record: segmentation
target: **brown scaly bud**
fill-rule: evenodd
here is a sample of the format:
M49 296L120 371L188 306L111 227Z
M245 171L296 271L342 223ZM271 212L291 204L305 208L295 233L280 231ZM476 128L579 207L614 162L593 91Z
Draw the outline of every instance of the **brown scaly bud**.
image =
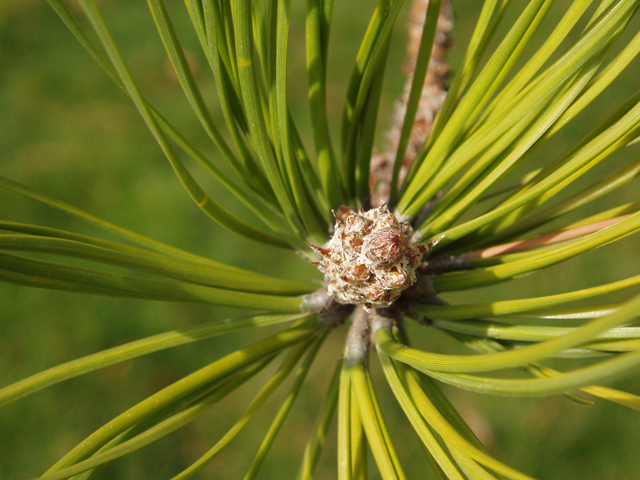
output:
M412 242L413 230L410 224L399 220L389 211L385 204L380 207L358 212L347 207L340 207L335 215L336 221L334 234L331 240L322 247L310 245L321 257L319 262L314 262L325 275L328 293L337 303L363 305L366 309L388 307L401 295L402 291L414 284L416 280L416 270L426 249Z

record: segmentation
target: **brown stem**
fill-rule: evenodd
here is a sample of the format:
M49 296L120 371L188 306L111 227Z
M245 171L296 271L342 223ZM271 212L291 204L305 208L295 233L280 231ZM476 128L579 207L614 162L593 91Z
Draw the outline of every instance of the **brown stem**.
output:
M524 251L568 240L593 233L610 226L628 217L630 215L624 215L617 217L602 221L565 230L554 232L536 237L509 243L471 252L465 255L466 259L470 260L482 258L489 258L506 254Z
M446 56L448 50L453 45L449 33L453 27L453 14L450 0L443 0L437 25L435 39L419 106L400 174L400 182L403 179L418 150L427 137L436 114L440 109L446 95L447 79L450 69ZM428 0L414 0L408 18L408 36L407 59L405 66L407 80L403 94L396 102L390 129L387 133L388 146L385 152L374 153L371 163L370 188L372 206L379 206L388 200L394 161L406 112L406 108L418 54L428 4Z

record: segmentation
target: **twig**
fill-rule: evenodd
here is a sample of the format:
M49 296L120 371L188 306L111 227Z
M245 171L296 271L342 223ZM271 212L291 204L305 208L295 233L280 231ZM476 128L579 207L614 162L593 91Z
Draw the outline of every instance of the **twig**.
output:
M453 27L454 18L450 0L443 0L437 25L435 39L420 102L400 175L400 182L403 179L419 148L425 140L431 128L432 123L446 96L447 80L450 69L446 55L452 44L449 34ZM385 152L374 153L371 163L370 188L372 206L377 207L388 200L394 160L399 141L418 52L428 4L428 0L414 0L408 19L408 55L406 66L407 80L403 94L396 102L391 127L387 134L389 144Z
M470 252L465 255L466 260L470 260L482 258L489 258L506 254L519 252L557 243L593 233L610 226L628 217L630 215L624 215L615 218L556 232L554 232L536 237L487 248Z

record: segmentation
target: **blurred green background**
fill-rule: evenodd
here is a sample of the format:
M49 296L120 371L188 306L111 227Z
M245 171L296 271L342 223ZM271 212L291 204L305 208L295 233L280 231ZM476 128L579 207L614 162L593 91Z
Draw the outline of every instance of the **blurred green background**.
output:
M42 191L145 235L228 263L289 278L321 278L316 269L293 254L258 245L221 230L193 206L132 105L76 42L43 0L3 0L0 6L0 174ZM537 478L631 479L640 477L640 413L600 401L592 406L577 405L562 397L531 400L487 397L446 388L447 393L495 456ZM89 433L137 401L266 332L244 332L158 353L52 387L0 409L0 479L27 479L40 474ZM0 387L46 368L112 346L168 330L242 314L236 310L194 305L98 298L0 284ZM171 70L144 1L101 0L99 4L144 95L184 133L213 157L217 156L189 107ZM103 479L169 478L194 461L224 434L267 378L268 371L190 426L104 469ZM631 237L561 265L505 285L446 297L451 301L468 302L552 294L612 281L639 273L640 257L637 238ZM293 410L266 463L261 478L293 478L330 375L342 349L343 327L325 345ZM330 55L328 110L337 128L350 68L375 2L371 0L336 1ZM554 159L638 88L638 62L634 62L614 85L512 177ZM289 384L284 385L243 432L202 474L202 478L231 479L243 476ZM294 115L310 145L304 65L304 2L296 1L292 6L290 96ZM62 228L95 235L104 234L69 216L7 192L0 192L0 215L2 219ZM429 478L416 438L380 378L373 360L384 411L410 478ZM211 77L181 1L167 2L202 89L217 119L221 121ZM384 148L384 134L393 102L403 86L404 30L400 20L390 59L379 123L379 147ZM450 56L454 72L461 59L481 2L459 0L454 3L457 19L453 35L456 45ZM411 327L419 345L438 351L458 351L456 346L437 332ZM637 182L583 210L591 214L637 198ZM590 183L639 154L637 145L616 154L586 176ZM523 59L542 43L570 2L557 1ZM335 477L335 426L330 433L316 478ZM227 206L241 210L216 184L194 168L209 190ZM640 26L635 18L619 42L622 46ZM637 378L618 383L617 387L638 393ZM521 10L520 2L515 2L505 24ZM558 360L557 365L568 368L576 364ZM625 299L627 293L603 301Z

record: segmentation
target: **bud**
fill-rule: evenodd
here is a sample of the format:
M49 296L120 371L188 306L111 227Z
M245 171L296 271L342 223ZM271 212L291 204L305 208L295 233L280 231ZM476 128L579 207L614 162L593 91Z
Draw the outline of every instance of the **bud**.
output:
M331 240L322 247L310 245L320 256L319 262L314 262L325 275L328 294L339 303L364 305L366 309L387 307L400 297L402 291L413 285L416 280L416 271L427 248L412 242L413 230L410 224L398 220L388 209L385 204L380 207L358 212L342 206L336 215L335 232Z

